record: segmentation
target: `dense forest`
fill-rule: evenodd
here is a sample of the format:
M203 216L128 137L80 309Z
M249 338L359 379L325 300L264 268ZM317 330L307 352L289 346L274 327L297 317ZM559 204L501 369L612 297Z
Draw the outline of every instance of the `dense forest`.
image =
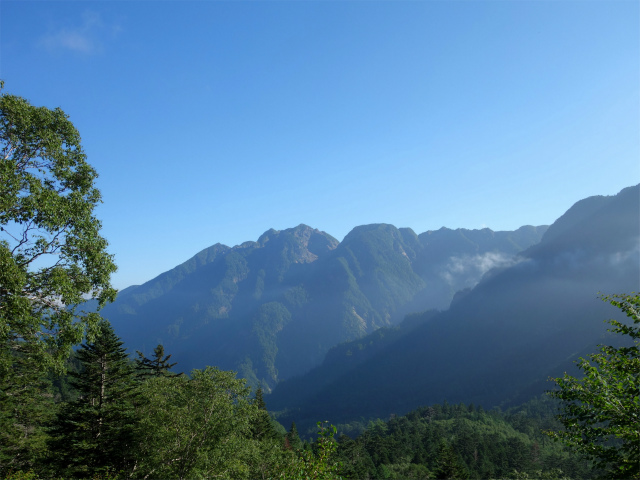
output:
M481 406L445 403L421 407L403 416L335 426L319 421L316 440L300 436L294 421L288 432L268 413L261 388L252 393L236 373L209 367L186 374L171 371L171 356L158 344L151 359L138 352L134 362L108 322L100 321L94 340L82 345L66 362L66 374L47 374L36 368L29 357L16 348L10 374L5 375L0 400L0 475L13 479L50 478L288 478L475 479L540 478L551 479L638 478L640 442L637 427L640 328L611 320L612 331L630 336L635 343L625 348L604 347L581 365L587 375L583 381L566 376L556 380L560 388L508 411L484 410ZM640 297L620 296L607 298L640 324Z
M340 432L354 430L350 425L340 426L339 436L329 424L321 424L318 438L301 440L294 422L288 432L268 415L261 390L251 393L243 380L235 379L235 374L211 367L192 371L189 376L170 372L170 358L159 345L152 359L140 355L131 362L122 343L107 322L102 322L95 341L84 345L68 360L68 373L60 376L36 374L22 358L16 359L14 377L21 380L20 396L2 396L2 424L1 475L10 478L195 478L220 476L229 478L507 478L516 475L560 475L564 478L591 478L594 474L590 464L545 436L541 431L560 428L554 416L556 403L548 398L536 399L519 408L505 412L484 410L472 405L432 405L389 420L370 420L363 432L354 439Z

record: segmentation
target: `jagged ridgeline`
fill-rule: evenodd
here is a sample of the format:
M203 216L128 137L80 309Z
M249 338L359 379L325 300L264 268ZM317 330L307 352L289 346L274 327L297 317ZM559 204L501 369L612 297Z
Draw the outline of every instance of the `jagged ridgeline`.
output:
M280 412L279 420L285 424L294 418L301 433L318 418L328 418L337 423L346 423L359 418L388 418L390 414L403 414L415 408L444 401L472 403L488 408L522 403L552 387L546 380L572 370L578 357L597 351L597 344L617 341L606 336L605 319L618 316L622 322L626 318L598 298L598 292L605 294L640 291L640 185L624 189L616 195L591 197L578 202L548 228L540 242L521 253L519 262L491 271L472 289L456 297L449 310L435 314L426 313L409 317L396 328L380 330L363 338L332 348L322 364L307 374L281 382L267 400L270 408Z
M116 302L103 310L131 351L139 350L149 355L160 342L185 371L209 365L236 370L255 385L260 384L268 391L280 380L304 373L321 362L328 349L341 342L359 338L381 327L396 324L409 312L448 307L456 291L475 285L490 267L510 265L519 252L539 242L547 227L526 226L512 232L494 232L490 230L441 229L417 235L410 229L379 224L356 227L340 242L328 234L304 225L282 231L268 230L255 242L246 242L232 248L218 244L202 251L188 261L140 286L129 287L120 293Z

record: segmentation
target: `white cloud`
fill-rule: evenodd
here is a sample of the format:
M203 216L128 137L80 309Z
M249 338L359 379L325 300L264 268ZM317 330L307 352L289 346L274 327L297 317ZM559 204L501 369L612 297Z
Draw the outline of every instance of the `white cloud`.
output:
M488 253L473 255L466 255L458 257L451 257L443 269L440 273L441 277L448 283L458 289L475 286L479 282L483 275L493 268L504 268L512 266L523 260L523 258L518 256L495 252L486 252Z
M638 259L640 256L640 237L635 243L635 246L629 250L625 252L620 252L614 253L610 255L608 260L611 266L617 267L623 265L631 265L638 266Z
M63 50L68 50L89 55L97 53L102 50L103 46L101 40L106 35L113 35L119 33L119 27L107 27L103 22L99 14L94 12L85 12L82 16L82 23L74 27L66 27L60 28L45 35L40 38L39 45L52 52Z
M41 44L49 50L67 49L82 53L89 54L94 52L96 48L92 40L87 35L77 31L62 30L52 35L47 36L43 38Z

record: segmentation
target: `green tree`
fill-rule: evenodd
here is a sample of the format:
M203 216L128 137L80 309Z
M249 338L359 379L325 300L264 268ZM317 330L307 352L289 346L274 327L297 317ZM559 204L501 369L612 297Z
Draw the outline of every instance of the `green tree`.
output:
M278 437L278 433L273 426L271 418L267 410L263 395L263 391L261 387L258 387L255 392L254 404L257 408L256 415L252 425L253 435L256 440L260 440L270 438L272 439Z
M334 437L337 430L335 426L326 421L324 422L317 422L318 432L312 451L304 449L301 453L300 462L294 464L293 469L289 472L289 476L295 478L332 480L341 478L339 473L342 466L337 459L337 443Z
M45 364L61 368L73 345L81 343L87 325L95 327L99 319L98 314L79 311L77 306L85 303L87 296L97 300L99 306L114 300L116 291L110 286L110 276L116 269L111 256L106 251L107 241L99 235L101 224L93 214L95 206L101 202L100 192L93 186L97 175L94 169L87 163L78 132L62 110L31 106L24 98L1 93L0 101L0 341L5 347L0 358L0 375L10 367L11 359L7 355L7 347L18 351L26 343L36 346L30 354L37 354Z
M39 370L37 362L28 354L28 345L19 352L12 352L13 359L12 367L5 376L5 382L0 387L0 477L4 477L11 471L36 471L45 455L46 449L46 425L51 419L55 412L50 380L45 372Z
M302 442L299 435L295 421L293 421L291 426L285 437L286 441L286 445L290 448L294 450L300 450L302 447Z
M252 456L255 444L252 440L252 425L257 413L257 408L249 398L249 389L243 380L236 379L234 372L218 370L212 366L202 370L193 370L190 379L185 376L169 377L161 376L150 379L142 384L141 389L144 400L141 404L139 415L141 419L139 464L136 474L153 478L196 478L220 476L224 478L252 478L247 458Z
M464 465L460 461L457 454L450 445L443 441L442 440L439 447L434 474L436 479L466 479L470 477Z
M548 392L550 396L562 400L562 409L558 418L565 430L546 432L553 438L562 442L593 461L597 467L605 470L607 478L640 478L640 354L639 350L640 332L640 296L635 294L621 294L602 297L603 300L620 309L632 320L633 324L624 324L615 320L606 321L613 327L608 331L626 336L630 346L617 347L600 345L600 353L589 355L587 359L581 358L577 363L578 368L584 372L584 378L578 379L566 374L562 377L554 379L559 389Z
M515 470L512 473L500 480L573 480L564 474L561 469L553 469L548 471L538 470L534 471L533 474L528 474L528 473Z
M41 374L52 367L61 372L73 345L80 343L87 329L95 330L100 317L96 312L84 312L79 306L92 297L100 307L115 298L115 291L110 284L110 276L116 269L111 256L106 252L107 242L100 235L100 223L93 214L95 206L101 201L99 191L93 186L97 173L86 161L78 132L62 110L32 106L26 99L3 92L4 84L0 80L0 410L2 438L0 457L26 458L16 452L37 439L37 426L43 417L36 413L38 401L45 400L43 389L35 387L41 384Z
M70 372L72 386L79 392L79 398L62 406L52 427L50 447L52 455L51 459L57 473L65 476L82 477L109 472L130 471L135 464L134 453L136 428L135 405L137 394L135 389L137 384L134 372L123 345L107 321L102 320L94 341L83 345L77 353L82 369L79 373Z
M143 353L139 351L136 351L138 357L135 362L136 367L139 371L138 375L143 378L162 376L175 376L181 374L170 373L169 370L177 364L177 362L169 363L169 359L171 358L171 354L165 356L164 347L160 343L154 350L154 354L152 359L145 357Z

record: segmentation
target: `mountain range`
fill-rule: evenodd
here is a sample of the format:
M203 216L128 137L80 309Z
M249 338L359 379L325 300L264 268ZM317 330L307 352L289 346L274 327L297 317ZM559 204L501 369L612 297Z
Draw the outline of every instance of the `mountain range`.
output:
M321 365L306 374L280 382L267 400L270 409L278 411L278 419L285 425L294 420L302 429L322 419L346 423L359 418L387 418L393 414L401 415L419 406L443 402L480 404L486 408L518 404L552 387L547 379L572 370L576 359L597 351L597 343L614 344L619 340L608 335L603 321L620 313L597 297L599 293L606 295L640 290L640 185L624 189L615 196L596 196L579 201L547 229L539 243L532 245L501 267L488 271L477 285L458 294L448 310L407 316L401 324L392 328L383 328L365 337L333 347Z
M209 365L235 370L254 386L262 385L269 408L285 426L295 420L303 431L323 418L342 424L363 419L401 415L417 407L447 401L479 404L487 408L519 404L551 387L546 379L572 370L575 359L596 351L598 343L617 341L607 335L603 321L617 313L597 295L640 291L640 184L612 196L596 196L580 200L550 226L525 226L510 232L442 228L417 235L410 229L384 224L357 226L340 242L328 234L304 225L280 231L268 230L258 240L232 247L216 244L143 285L127 288L103 312L129 348L149 353L160 342L184 371Z
M410 229L384 224L357 226L340 242L328 234L304 225L280 231L269 230L257 239L234 247L217 244L200 252L186 262L140 286L132 286L120 292L116 301L102 311L129 348L149 355L160 342L185 371L210 365L236 370L254 386L260 385L267 392L284 379L303 374L321 363L329 349L342 342L358 339L383 327L396 326L408 313L448 307L457 291L474 287L490 269L518 263L519 253L539 242L548 227L524 226L515 231L495 232L489 229L475 230L441 228L418 235Z

